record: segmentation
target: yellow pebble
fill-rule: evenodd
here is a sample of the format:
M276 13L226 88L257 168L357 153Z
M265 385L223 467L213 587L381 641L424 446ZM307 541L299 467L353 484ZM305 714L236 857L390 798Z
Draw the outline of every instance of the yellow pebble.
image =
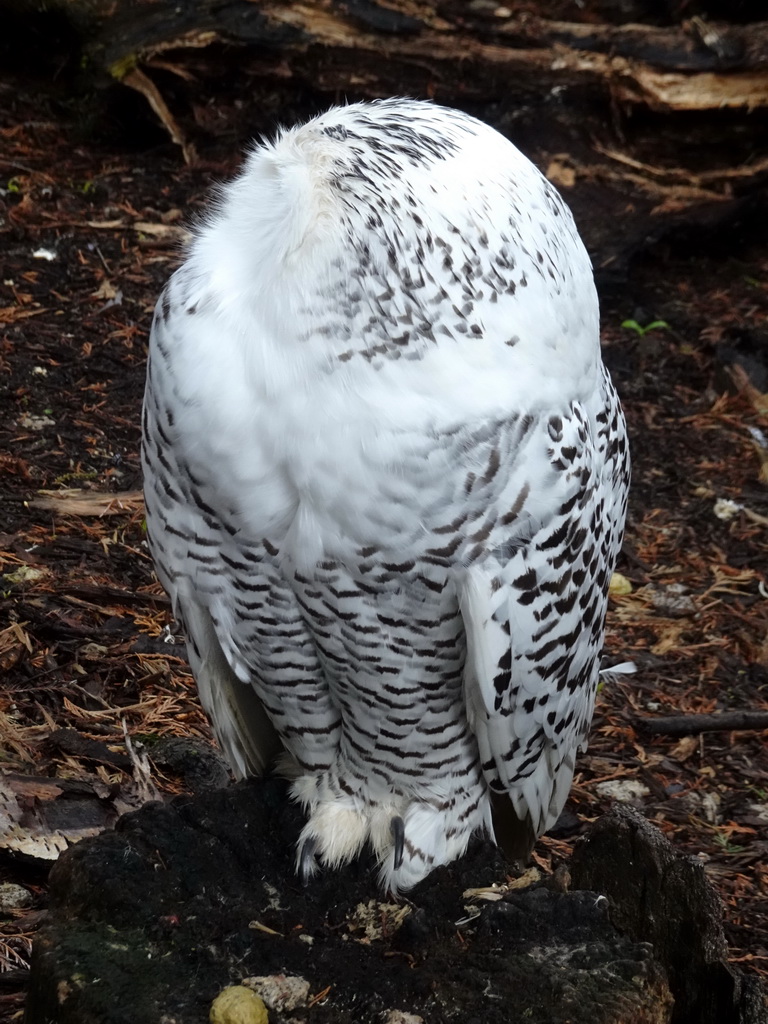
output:
M251 990L243 986L236 985L226 988L215 998L211 1006L209 1017L210 1024L268 1024L268 1012L263 1000Z
M633 588L631 583L626 577L619 573L614 573L609 584L609 593L613 596L623 596L632 593Z

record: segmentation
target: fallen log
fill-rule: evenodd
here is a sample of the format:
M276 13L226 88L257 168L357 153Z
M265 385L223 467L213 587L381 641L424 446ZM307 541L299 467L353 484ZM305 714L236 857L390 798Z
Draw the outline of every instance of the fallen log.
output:
M619 99L677 110L719 109L725 106L757 107L768 104L768 21L746 25L710 24L696 18L666 28L642 24L618 25L569 23L526 14L516 16L510 9L495 5L492 12L480 5L452 4L415 5L408 0L391 0L387 5L323 0L295 3L284 0L256 5L244 0L223 5L215 0L200 0L187 6L156 0L137 5L128 0L80 1L70 5L89 12L88 53L116 77L173 50L202 49L219 42L262 48L299 75L298 58L304 58L305 75L323 50L324 88L349 87L349 56L358 67L359 83L376 92L398 91L405 73L413 85L426 74L436 83L457 85L457 69L464 90L481 91L503 69L508 88L523 76L527 89L587 82L603 84Z
M670 25L600 23L606 10L588 2L579 5L584 22L567 22L545 16L550 5L541 3L536 15L494 3L414 3L410 0L304 0L270 0L256 4L248 0L196 0L183 4L162 0L69 0L46 9L67 20L82 49L81 67L93 81L118 81L140 92L190 162L195 158L187 116L164 94L163 79L188 96L184 106L207 89L205 83L220 85L224 68L229 81L268 81L283 88L289 82L323 92L375 96L396 94L423 95L460 105L474 99L541 104L547 97L562 102L569 92L587 90L614 105L641 106L664 112L718 111L728 107L750 111L768 106L768 20L744 24L713 23L696 16Z

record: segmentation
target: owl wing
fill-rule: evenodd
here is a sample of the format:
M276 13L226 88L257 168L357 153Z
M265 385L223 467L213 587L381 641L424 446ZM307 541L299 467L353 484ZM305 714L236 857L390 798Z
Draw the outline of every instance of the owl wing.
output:
M545 464L531 465L530 458L514 469L514 486L504 493L536 495L527 516L498 507L497 528L490 534L483 554L468 567L459 590L467 642L464 693L468 719L478 743L483 772L491 790L495 827L498 808L510 805L499 797L507 794L516 820L506 845L501 825L496 837L515 859L528 855L534 840L556 822L569 792L577 749L585 743L596 692L608 586L620 543L628 475L623 419L610 383L604 378L601 397L607 404L591 426L585 408L574 402L566 415L550 417L548 428L551 442Z
M158 302L152 327L143 413L142 454L148 543L161 581L172 600L173 612L186 632L188 656L202 703L223 753L237 778L262 774L283 747L273 722L281 728L288 746L309 757L320 740L301 736L306 717L300 700L318 672L314 646L293 593L262 544L247 544L239 538L237 514L218 494L217 462L206 455L199 440L216 429L205 420L205 408L193 390L195 347L198 336L214 329L203 310L195 313L195 295L190 295L189 276L183 269L174 276ZM271 705L263 682L270 679ZM309 683L302 681L305 668Z

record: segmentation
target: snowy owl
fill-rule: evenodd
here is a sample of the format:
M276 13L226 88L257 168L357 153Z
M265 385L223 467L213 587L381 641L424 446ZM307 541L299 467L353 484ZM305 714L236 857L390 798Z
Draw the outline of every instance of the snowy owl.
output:
M292 794L307 810L296 858L300 873L341 865L370 843L387 889L405 890L464 852L473 833L485 831L519 859L556 820L569 792L577 749L584 745L593 711L609 584L623 531L630 466L622 410L600 355L597 299L589 259L561 197L527 158L499 133L466 114L420 101L395 99L337 107L252 149L239 176L227 185L158 302L152 329L143 419L143 461L149 543L160 578L186 631L191 667L218 741L238 778L264 772L279 753L292 766Z

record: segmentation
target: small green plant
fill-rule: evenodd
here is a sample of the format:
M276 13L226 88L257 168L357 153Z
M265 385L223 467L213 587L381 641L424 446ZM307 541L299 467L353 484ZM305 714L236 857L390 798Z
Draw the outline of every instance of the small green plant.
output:
M719 833L714 836L714 843L723 850L723 852L730 854L735 854L741 852L746 848L740 845L732 843L726 834Z
M651 331L659 329L669 329L669 325L666 321L660 320L656 320L645 326L643 326L633 319L629 319L622 322L621 327L635 331L641 338Z

